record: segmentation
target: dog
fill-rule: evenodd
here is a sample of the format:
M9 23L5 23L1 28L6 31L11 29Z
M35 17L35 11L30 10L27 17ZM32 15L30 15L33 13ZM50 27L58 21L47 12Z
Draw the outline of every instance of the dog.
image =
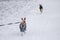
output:
M26 30L26 18L21 18L22 21L21 22L19 27L22 34L22 36L24 32L25 34Z

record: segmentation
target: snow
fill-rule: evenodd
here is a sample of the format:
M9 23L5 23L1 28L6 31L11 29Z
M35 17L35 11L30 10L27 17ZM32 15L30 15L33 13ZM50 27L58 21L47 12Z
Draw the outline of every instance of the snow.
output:
M60 1L58 0L42 0L44 1L40 0L34 0L32 1L27 1L29 2L23 1L15 1L5 2L7 1L3 2L1 0L0 5L0 24L5 24L5 26L0 26L0 40L60 40L60 10L59 12L60 8L59 9L60 5L59 6ZM26 22L27 24L27 28L26 35L25 33L22 37L21 34L21 33L19 29L19 23L17 24L13 24L16 22L20 22L21 21L20 18L22 17L26 17L27 18ZM44 8L42 15L39 10L39 4L42 4ZM11 25L6 25L9 23L14 23Z

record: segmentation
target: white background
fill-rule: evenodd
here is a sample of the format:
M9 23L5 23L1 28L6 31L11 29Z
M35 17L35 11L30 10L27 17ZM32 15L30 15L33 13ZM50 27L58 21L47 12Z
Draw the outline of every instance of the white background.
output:
M20 0L16 1L0 1L0 25L5 24L5 26L0 26L0 40L60 40L60 0L32 0L26 1L28 0L24 1L26 0L18 1ZM19 22L18 24L6 25L9 23L13 23L22 21L19 19L22 17L26 17L27 21L26 19L27 27L26 35L25 33L22 37L21 34L21 33L19 29ZM43 12L41 15L39 8L39 4L42 4L43 6Z

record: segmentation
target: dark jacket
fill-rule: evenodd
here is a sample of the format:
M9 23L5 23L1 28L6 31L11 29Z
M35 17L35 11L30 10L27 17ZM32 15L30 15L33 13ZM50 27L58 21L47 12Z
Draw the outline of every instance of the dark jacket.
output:
M40 10L44 8L43 7L41 4L39 8Z

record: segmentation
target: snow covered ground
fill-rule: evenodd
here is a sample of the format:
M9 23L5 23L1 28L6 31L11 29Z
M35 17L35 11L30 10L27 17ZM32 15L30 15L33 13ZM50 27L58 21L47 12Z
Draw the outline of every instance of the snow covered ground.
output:
M60 5L59 6L60 1L58 0L42 0L44 1L40 0L32 0L34 1L30 0L32 1L9 1L11 2L6 1L8 2L4 1L2 2L1 0L0 5L0 25L3 24L5 24L5 26L0 26L0 40L60 40L60 10L59 12L60 8L59 9ZM22 17L26 17L27 18L26 23L27 21L27 30L25 35L23 36L21 36L21 33L19 29L19 23L17 24L8 25L6 24L11 23L20 22L20 18ZM42 4L44 8L42 15L39 10L39 4Z

